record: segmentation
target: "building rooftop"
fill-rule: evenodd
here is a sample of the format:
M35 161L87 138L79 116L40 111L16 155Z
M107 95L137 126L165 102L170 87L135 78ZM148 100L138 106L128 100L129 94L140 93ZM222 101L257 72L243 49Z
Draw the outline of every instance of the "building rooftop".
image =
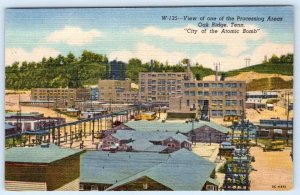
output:
M10 129L14 129L16 127L7 123L5 123L5 130Z
M293 127L293 120L290 120L286 121L288 120L272 119L260 119L260 121L259 126L262 127Z
M24 112L20 113L20 116L25 117L33 117L42 116L43 114L37 112L23 113ZM5 113L5 117L13 117L18 116L17 112L7 112L9 113Z
M215 168L215 165L211 162L185 149L182 149L171 154L148 153L138 152L140 153L122 152L115 153L101 152L86 152L81 158L81 171L80 182L85 183L96 183L111 184L113 185L106 190L112 190L117 187L143 177L147 177L160 183L170 189L178 191L197 190L201 190L207 181L216 184L218 184L216 180L209 177Z
M141 121L130 121L123 124L129 127L138 131L158 131L156 130L163 131L178 131L182 133L186 133L192 130L193 129L193 125L191 122L187 123L185 121L179 122L169 122L167 121L163 123L164 122L158 121L145 121L139 120ZM213 122L202 121L196 122L195 120L194 125L194 129L196 129L206 125L219 131L225 133L229 132L231 130L228 128Z
M54 103L54 101L48 100L50 101L44 100L30 100L26 101L20 101L20 103Z
M161 152L167 148L168 148L167 146L155 145L147 140L145 139L142 139L138 140L131 142L125 145L130 146L131 146L134 151L138 151L151 152Z
M47 164L70 156L76 154L83 152L84 150L73 149L65 148L59 148L57 145L53 144L49 144L49 148L42 145L34 147L15 147L5 150L5 162L24 163L43 163Z
M175 132L157 131L141 131L123 130L117 130L115 134L113 134L111 135L120 140L130 140L130 139L134 141L137 140L157 141L162 141L171 137L171 138L175 139L181 143L185 141L188 142L189 142L187 137L184 135L180 133Z

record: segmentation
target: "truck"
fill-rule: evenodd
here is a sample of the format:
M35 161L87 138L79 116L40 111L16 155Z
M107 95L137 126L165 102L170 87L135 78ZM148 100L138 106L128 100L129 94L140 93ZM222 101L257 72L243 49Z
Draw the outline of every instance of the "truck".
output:
M278 141L273 141L268 144L266 144L263 148L263 150L264 152L269 151L280 151L284 149L285 148L284 143L284 141L280 141L282 140Z

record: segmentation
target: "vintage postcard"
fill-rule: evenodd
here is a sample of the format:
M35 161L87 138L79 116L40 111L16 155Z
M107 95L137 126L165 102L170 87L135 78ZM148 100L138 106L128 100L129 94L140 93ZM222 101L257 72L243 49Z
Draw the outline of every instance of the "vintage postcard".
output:
M84 8L7 8L5 14L5 189L9 191L223 191L250 191L265 190L283 191L293 189L293 116L294 6L180 7L126 7L110 8L106 7Z

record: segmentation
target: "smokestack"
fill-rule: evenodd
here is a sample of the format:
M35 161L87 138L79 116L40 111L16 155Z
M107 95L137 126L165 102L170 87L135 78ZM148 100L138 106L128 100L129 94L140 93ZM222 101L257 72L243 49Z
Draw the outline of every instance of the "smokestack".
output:
M218 70L219 64L217 63L213 64L215 65L215 81L218 81Z
M224 81L225 79L225 73L222 73L221 75L221 79L219 80Z
M109 71L110 62L107 62L106 67L106 79L109 79L110 76Z
M190 76L190 59L187 59L187 71Z
M154 72L154 60L151 59L150 62L150 71L153 72Z

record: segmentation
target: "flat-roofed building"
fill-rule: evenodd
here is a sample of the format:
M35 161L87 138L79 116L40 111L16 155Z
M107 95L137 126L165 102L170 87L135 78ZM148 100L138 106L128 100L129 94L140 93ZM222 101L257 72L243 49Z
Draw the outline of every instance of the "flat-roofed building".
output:
M32 89L31 90L31 100L37 101L50 101L48 102L54 101L54 106L59 107L63 106L65 107L74 106L75 102L78 101L86 101L90 99L91 97L91 93L90 89L86 88L76 88L78 89L72 88L34 88Z
M138 92L131 89L131 81L130 79L120 80L101 80L101 78L98 82L99 94L99 101L110 103L134 103L138 101Z
M16 126L19 131L23 133L27 131L34 131L42 129L49 128L49 126L53 126L63 124L67 123L66 122L65 118L55 117L46 117L42 114L36 112L26 113L16 113L10 112L5 114L5 122L11 125L12 125Z
M167 73L159 72L140 72L139 75L139 97L142 102L148 102L146 101L155 102L168 102L170 97L179 96L177 95L182 95L183 90L182 92L183 84L184 80L189 78L188 73L184 72L165 72Z
M172 99L170 102L170 111L185 112L193 112L198 113L200 108L200 110L207 109L207 114L211 117L222 117L225 115L242 115L243 106L245 106L246 90L246 83L243 81L227 81L223 80L205 81L199 81L191 80L189 81L184 81L182 89L182 93L181 97Z
M293 134L293 120L289 120L273 119L261 119L259 124L258 126L258 130L257 135L260 137L276 137L287 138L291 138Z
M139 91L140 101L145 102L168 102L169 104L170 112L187 113L197 113L199 108L203 109L203 106L207 106L207 114L211 117L222 117L225 115L241 115L243 106L245 105L246 91L246 85L245 81L226 81L225 78L212 80L211 81L195 80L189 71L187 72L164 73L152 72L143 72L139 73Z

